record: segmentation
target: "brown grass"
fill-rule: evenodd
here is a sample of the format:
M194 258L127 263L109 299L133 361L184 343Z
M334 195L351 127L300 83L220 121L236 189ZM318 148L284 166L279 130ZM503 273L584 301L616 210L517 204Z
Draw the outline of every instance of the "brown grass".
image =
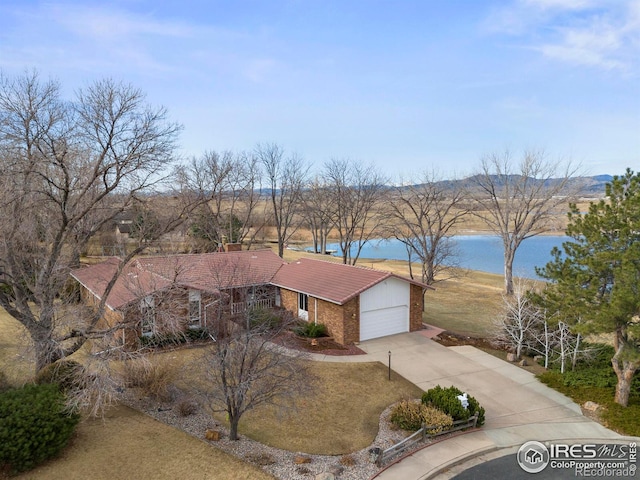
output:
M262 406L245 414L240 421L239 432L253 439L274 447L296 452L333 455L353 452L368 447L377 435L379 416L386 407L404 398L417 398L423 393L420 389L397 374L389 381L386 367L378 362L354 363L309 362L310 374L316 379L313 394L296 400L295 408L282 411L272 406ZM170 352L158 356L179 356L186 367L177 387L187 390L192 386L199 389L206 386L205 362L201 360L206 350L215 346ZM216 420L227 425L225 413L215 413Z
M272 408L261 408L244 415L240 425L240 431L254 439L272 446L292 451L301 451L312 454L338 455L352 452L368 447L373 441L377 433L380 414L389 405L402 399L420 397L422 390L395 374L389 382L386 369L381 363L340 363L314 362L311 366L313 374L318 377L318 388L312 397L298 400L297 411L279 412Z
M181 431L165 425L130 408L120 406L109 411L104 420L89 420L81 422L69 448L65 449L59 458L52 460L29 472L14 478L21 480L49 480L53 479L78 480L105 480L134 478L147 479L176 479L193 480L207 478L230 480L251 479L264 480L274 478L258 468L229 455Z

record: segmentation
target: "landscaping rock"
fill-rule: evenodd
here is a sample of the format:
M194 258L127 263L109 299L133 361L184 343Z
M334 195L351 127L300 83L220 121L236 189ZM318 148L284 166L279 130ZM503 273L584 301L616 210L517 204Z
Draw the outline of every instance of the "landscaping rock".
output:
M590 412L597 412L600 407L600 405L592 401L586 401L582 406L584 409Z
M219 431L212 430L208 429L205 433L205 438L210 441L219 441L221 435Z
M515 353L507 353L507 361L511 362L515 362L517 361L517 357Z
M298 455L294 457L294 463L299 465L302 464L306 464L311 463L312 460L311 457L306 456L302 455Z
M533 357L533 361L537 363L541 361L544 357L541 355L536 355Z
M332 473L328 472L321 472L315 476L315 480L335 480L335 476Z
M345 468L340 465L335 465L331 467L330 467L328 471L328 473L332 474L333 476L338 477L342 472L343 474L344 469Z
M528 366L528 361L527 363L526 359L522 359L519 363L519 366L525 367L523 366Z

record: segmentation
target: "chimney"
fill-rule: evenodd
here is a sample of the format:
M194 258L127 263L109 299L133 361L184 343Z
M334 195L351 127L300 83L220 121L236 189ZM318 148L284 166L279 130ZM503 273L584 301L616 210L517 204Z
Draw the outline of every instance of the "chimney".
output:
M241 251L242 249L242 244L240 243L227 243L225 246L225 250L228 252L234 252Z

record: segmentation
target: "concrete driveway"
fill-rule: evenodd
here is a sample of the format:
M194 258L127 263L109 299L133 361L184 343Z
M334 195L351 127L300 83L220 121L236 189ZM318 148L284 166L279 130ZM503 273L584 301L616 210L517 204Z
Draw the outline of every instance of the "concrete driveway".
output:
M387 365L390 350L392 370L425 390L439 384L445 387L453 385L477 399L486 411L486 423L481 430L440 442L419 451L380 473L376 478L383 479L418 479L431 478L439 472L470 457L491 451L518 446L530 440L546 441L555 440L592 440L625 441L623 437L582 415L580 407L568 398L541 383L530 373L471 346L445 347L431 340L419 332L396 335L364 342L359 346L367 355L344 358L335 361L365 361L377 360Z

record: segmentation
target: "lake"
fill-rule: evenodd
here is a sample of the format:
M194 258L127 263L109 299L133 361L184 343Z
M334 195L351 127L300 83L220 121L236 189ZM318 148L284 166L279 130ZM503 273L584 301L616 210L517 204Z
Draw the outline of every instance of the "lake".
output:
M459 266L463 268L499 274L504 274L503 250L502 243L499 237L494 235L458 235L453 238L456 243L459 254ZM552 259L550 252L554 246L560 247L564 241L571 240L565 236L536 236L523 241L516 253L513 269L514 275L527 278L538 278L535 272L535 267L542 267ZM374 240L363 247L360 258L407 260L407 255L405 247L402 243L395 240ZM326 249L341 252L339 244L329 244Z

